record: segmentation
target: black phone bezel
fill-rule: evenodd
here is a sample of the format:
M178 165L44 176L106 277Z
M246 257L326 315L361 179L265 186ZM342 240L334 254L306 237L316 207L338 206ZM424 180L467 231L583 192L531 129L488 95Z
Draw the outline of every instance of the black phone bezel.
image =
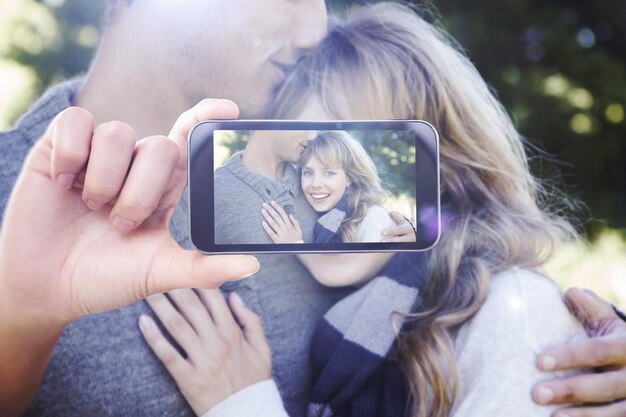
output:
M418 120L333 121L271 120L210 120L199 123L190 131L188 139L188 186L189 208L189 232L192 244L200 251L208 254L225 253L332 253L425 251L433 247L438 241L441 234L439 152L439 142L438 133L432 125L424 121ZM424 181L416 183L416 194L424 198L416 203L416 242L406 243L373 242L361 243L320 244L310 243L278 244L215 244L214 239L214 156L213 134L214 130L413 130L416 135L416 178L420 178L419 170L428 164L436 171L436 175L426 175ZM419 224L420 210L425 207L436 208L436 235ZM425 184L420 193L419 184Z

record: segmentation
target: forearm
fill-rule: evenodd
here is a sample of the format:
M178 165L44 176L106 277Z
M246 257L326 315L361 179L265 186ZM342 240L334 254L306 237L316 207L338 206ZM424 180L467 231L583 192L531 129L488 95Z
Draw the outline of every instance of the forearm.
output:
M26 408L34 396L42 379L50 358L63 329L63 326L47 324L44 318L37 317L13 301L7 299L6 294L0 293L0 416L16 416L21 414Z
M392 253L352 253L348 254L299 254L298 257L302 263L319 282L325 285L333 286L356 285L363 283L376 276L395 254Z

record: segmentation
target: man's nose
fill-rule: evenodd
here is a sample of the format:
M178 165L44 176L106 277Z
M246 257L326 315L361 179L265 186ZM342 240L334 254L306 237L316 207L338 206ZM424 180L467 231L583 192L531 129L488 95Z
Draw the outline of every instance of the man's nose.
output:
M326 35L328 26L325 0L305 0L299 14L293 23L297 29L294 35L292 43L293 47L299 50L310 50L318 46Z

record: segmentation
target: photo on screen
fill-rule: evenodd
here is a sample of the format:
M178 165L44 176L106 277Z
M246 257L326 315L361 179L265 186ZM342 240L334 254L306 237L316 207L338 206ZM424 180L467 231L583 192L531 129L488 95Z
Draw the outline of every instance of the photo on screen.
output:
M416 196L417 182L416 156L416 133L412 130L214 130L213 135L214 203L214 238L217 245L304 243L374 243L383 240L382 231L394 225L390 212L397 212L414 225L418 225ZM295 178L296 190L265 189L260 185L255 190L270 207L263 207L250 211L242 211L235 208L247 206L243 200L251 197L219 187L231 187L220 180L220 173L232 166L241 166L227 163L233 158L243 158L249 138L266 139L272 155L279 155L286 162L283 176ZM231 232L234 222L250 224L257 232L236 236ZM244 155L256 164L265 159L258 155ZM224 213L223 207L230 207L229 213ZM261 226L266 233L257 233ZM259 185L266 182L258 178ZM287 237L276 238L280 233Z

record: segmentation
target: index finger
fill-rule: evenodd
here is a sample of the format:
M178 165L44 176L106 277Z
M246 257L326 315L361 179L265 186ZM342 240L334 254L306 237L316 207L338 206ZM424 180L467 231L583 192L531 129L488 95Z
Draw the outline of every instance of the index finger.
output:
M538 368L544 371L553 371L566 370L580 368L588 368L599 367L618 364L623 366L626 362L626 335L621 334L619 335L608 335L562 345L547 349L538 356L537 361Z
M271 202L271 206L276 210L283 220L286 223L290 222L289 216L288 216L286 212L282 207L281 205L276 202L272 200Z
M237 105L233 102L229 100L215 99L204 99L192 108L181 114L176 121L167 137L176 144L179 150L179 158L172 175L168 191L164 195L161 201L161 205L167 207L175 207L179 200L186 185L187 173L188 141L189 132L200 122L212 119L236 119L239 115L239 110Z
M204 99L190 109L181 114L176 121L169 134L168 137L179 144L184 144L186 149L186 144L188 136L191 130L200 122L212 119L235 119L239 117L239 111L238 107L233 101L222 99Z
M415 232L409 224L405 226L401 226L391 227L383 230L381 234L384 238L381 240L384 242L416 242Z
M50 177L62 188L69 189L86 165L90 153L92 136L94 131L94 118L88 110L77 107L69 107L57 115L44 135L44 141L51 149Z

